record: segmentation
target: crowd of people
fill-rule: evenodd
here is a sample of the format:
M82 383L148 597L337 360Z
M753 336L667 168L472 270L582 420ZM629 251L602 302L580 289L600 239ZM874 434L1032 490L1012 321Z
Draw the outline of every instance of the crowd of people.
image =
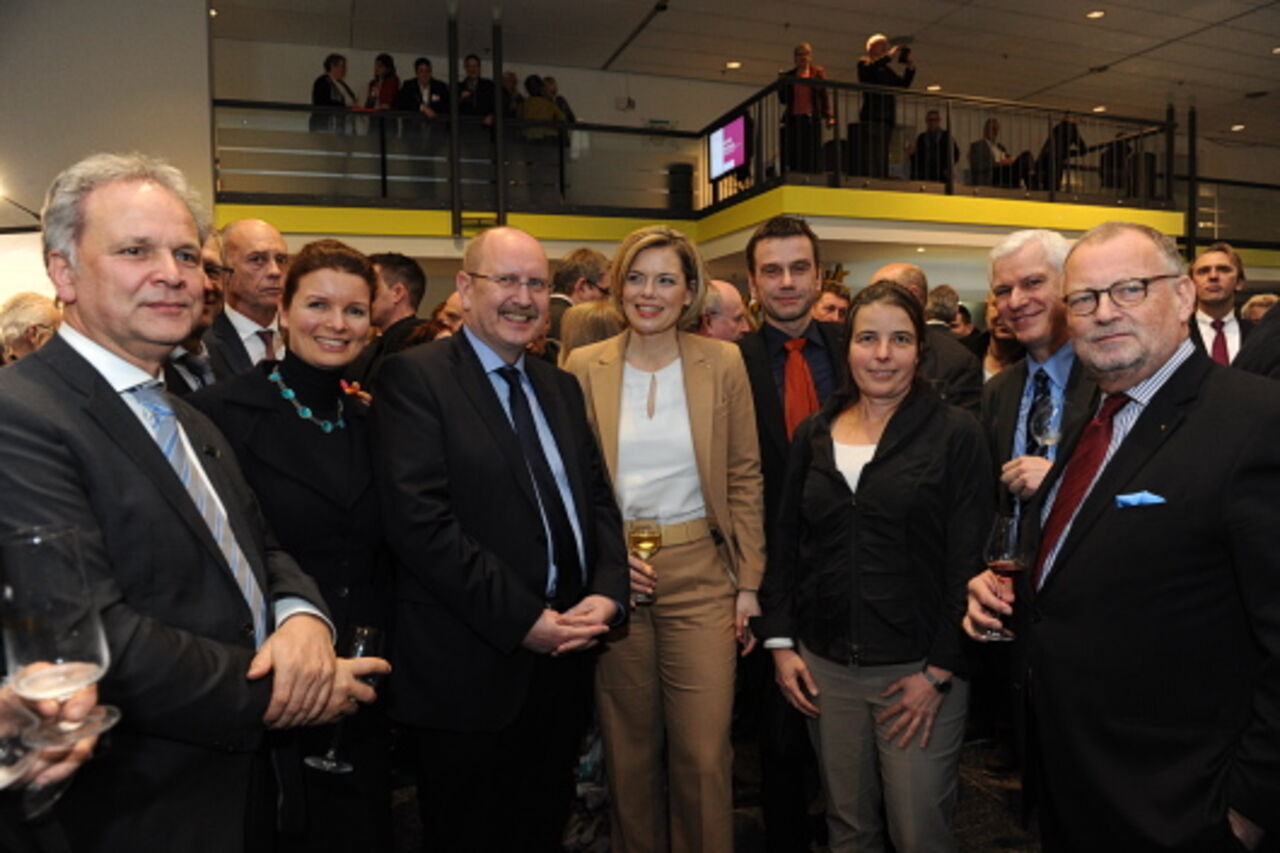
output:
M312 131L335 131L344 128L342 110L356 108L368 111L395 111L419 113L427 119L448 118L454 100L460 115L477 119L488 127L499 110L508 119L575 123L577 118L554 77L531 74L525 77L523 94L518 74L511 70L504 71L500 88L490 79L482 77L482 65L479 55L469 54L464 61L464 74L457 84L456 91L451 92L447 83L433 76L433 63L425 55L413 61L413 77L400 81L393 56L383 52L375 57L371 81L358 93L346 82L347 60L343 54L331 53L323 61L323 72L313 83L310 102L314 106L331 109L313 114L310 125Z
M560 851L583 737L597 720L611 799L610 850L727 853L734 848L731 724L736 706L756 722L769 850L810 850L806 773L819 773L829 850L948 851L971 695L985 689L1016 723L1025 787L1046 851L1266 849L1280 831L1280 564L1271 526L1280 491L1279 309L1253 325L1234 310L1246 271L1230 245L1214 243L1187 266L1167 236L1139 224L1104 222L1072 242L1052 230L1014 231L990 250L986 335L975 333L952 287L930 287L919 265L891 262L855 291L822 277L821 240L803 219L781 214L759 225L745 247L746 292L709 276L696 244L666 225L638 228L609 257L582 248L552 266L537 238L514 227L492 227L467 242L449 299L422 316L426 277L413 259L319 238L291 253L281 232L264 220L237 220L215 232L180 171L147 156L98 154L55 178L43 209L45 258L59 306L22 296L5 304L0 326L15 363L0 370L0 518L5 528L74 524L111 658L105 677L66 705L35 703L34 714L76 720L101 699L124 715L103 742L49 751L14 789L76 776L50 815L24 824L11 794L0 795L0 841L11 850L388 850L392 742L415 770L424 851ZM988 533L1005 516L1021 526L1016 556L995 558ZM312 769L326 749L355 767L345 775ZM1012 636L1012 656L991 647Z

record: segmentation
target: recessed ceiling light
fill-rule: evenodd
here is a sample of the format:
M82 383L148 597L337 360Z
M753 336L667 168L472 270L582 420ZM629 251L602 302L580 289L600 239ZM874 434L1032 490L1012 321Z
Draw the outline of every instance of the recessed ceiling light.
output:
M920 246L916 248L917 253L922 253L926 252L926 248L922 246Z
M1092 112L1097 113L1103 113L1107 111L1107 107L1104 105L1098 105L1092 108Z
M742 61L730 60L730 61L726 61L725 66L726 69L734 70L742 68Z
M210 7L209 12L210 17L215 17L219 14L216 8L211 8Z
M1092 10L1086 13L1085 16L1088 19L1098 19L1103 18L1107 13L1103 10L1098 9L1096 10Z
M1274 54L1280 54L1280 46L1276 46L1278 47L1273 47L1271 52Z
M926 91L934 92L939 91L943 88L938 84L931 84L926 87Z
M1243 124L1235 124L1230 127L1231 132L1240 132L1245 130L1246 126Z

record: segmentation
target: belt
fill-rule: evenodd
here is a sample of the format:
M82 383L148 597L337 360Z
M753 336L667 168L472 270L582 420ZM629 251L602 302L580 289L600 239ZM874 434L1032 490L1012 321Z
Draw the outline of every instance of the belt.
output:
M678 524L661 525L662 544L663 548L681 545L700 540L712 535L712 528L705 517Z

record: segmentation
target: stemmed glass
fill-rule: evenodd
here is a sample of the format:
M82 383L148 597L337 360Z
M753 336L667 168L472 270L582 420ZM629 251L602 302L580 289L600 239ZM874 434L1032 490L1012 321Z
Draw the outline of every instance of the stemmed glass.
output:
M634 519L627 524L628 546L633 554L648 564L660 549L662 544L662 535L661 526L657 520L647 519ZM648 593L633 593L632 598L635 604L652 604L654 596Z
M336 724L329 746L323 755L306 756L303 760L308 767L323 772L334 774L345 774L353 772L355 766L350 762L339 758L338 752L343 732L345 719ZM355 658L381 655L383 642L383 633L379 628L368 626L354 626L348 642L344 648L342 657ZM365 676L364 681L372 686L376 685L379 675Z
M5 788L24 775L37 758L38 750L31 748L24 740L25 734L38 724L38 718L24 707L20 700L10 689L0 691L0 789Z
M996 516L988 537L984 555L987 566L1007 588L1011 593L1014 576L1027 569L1029 562L1024 548L1020 546L1019 539L1020 516L1016 514L1001 514ZM1014 633L1007 628L987 630L984 634L986 640L996 642L1005 642L1014 640Z
M1033 408L1029 421L1031 434L1038 444L1040 456L1047 458L1051 448L1061 440L1061 432L1063 408L1062 401L1056 400L1051 396L1044 396Z
M31 701L53 699L63 703L80 690L100 680L109 667L110 657L100 617L86 583L76 528L69 526L42 526L24 530L0 539L0 607L7 669L14 692ZM120 718L120 711L112 706L99 705L81 721L46 720L29 730L24 740L32 747L63 747L111 728Z

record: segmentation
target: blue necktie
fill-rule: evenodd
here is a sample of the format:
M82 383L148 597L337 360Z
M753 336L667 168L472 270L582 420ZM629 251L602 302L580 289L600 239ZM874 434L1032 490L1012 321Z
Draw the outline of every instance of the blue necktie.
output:
M528 401L522 386L520 373L515 367L503 367L496 371L509 385L509 400L512 420L529 468L551 534L553 559L558 570L554 600L557 608L562 610L574 605L583 594L582 572L577 544L565 505L545 454Z
M194 503L199 514L208 527L214 540L227 562L252 614L255 636L255 646L261 646L267 635L267 619L266 602L248 561L239 547L224 511L206 481L193 470L200 464L191 454L179 434L177 419L160 383L137 386L130 390L150 416L153 437Z

